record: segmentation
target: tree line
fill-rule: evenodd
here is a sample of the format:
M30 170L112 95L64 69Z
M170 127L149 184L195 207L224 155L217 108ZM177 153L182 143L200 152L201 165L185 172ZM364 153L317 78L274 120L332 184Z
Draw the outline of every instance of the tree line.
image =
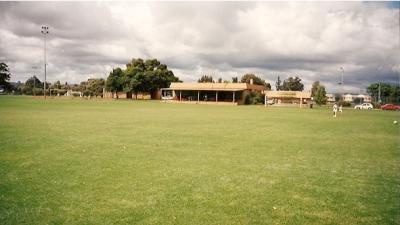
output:
M367 93L373 98L374 102L385 104L388 103L400 104L400 86L388 83L371 83L367 88Z
M277 91L303 91L304 89L304 85L299 77L290 77L286 79L282 82L279 75L275 86ZM250 80L253 80L253 84L260 85L264 85L267 90L271 90L271 84L266 82L265 80L254 74L250 73L243 75L240 80L241 83L250 83ZM222 78L218 78L216 82L213 77L214 76L208 75L204 75L197 81L200 83L238 83L239 81L238 77L232 77L232 81L226 80L222 81Z
M155 59L150 59L144 60L140 58L135 58L126 64L126 69L115 68L111 71L106 79L89 79L79 84L70 84L57 81L52 84L46 82L46 86L50 88L46 90L47 94L58 95L63 95L69 90L82 92L86 96L102 96L104 87L106 91L114 92L122 92L131 93L136 95L142 92L154 94L161 88L169 87L171 82L181 82L166 65ZM36 76L31 77L24 83L19 82L13 87L7 82L10 78L10 74L6 63L1 63L1 70L0 85L3 85L8 90L12 90L16 94L39 95L43 95L43 86L44 82L40 81ZM197 81L201 83L209 82L214 83L239 83L252 83L258 85L263 85L267 90L271 90L271 84L255 74L249 73L243 75L240 79L237 77L232 77L231 81L223 80L219 77L216 81L211 75L204 75ZM279 76L276 85L276 90L301 91L305 88L299 77L290 77L281 83Z
M253 83L253 84L260 85L264 85L267 90L271 90L271 85L268 83L263 79L259 77L254 74L250 73L243 75L240 80L241 83L251 83L251 79ZM222 78L218 78L217 81L215 81L212 75L203 75L199 80L198 78L198 83L239 83L239 81L238 77L233 77L232 76L231 81L227 80L222 80Z
M111 71L106 79L89 79L78 84L70 84L57 81L52 84L47 82L45 86L49 87L45 92L52 95L64 95L68 90L80 92L85 96L103 96L103 88L108 91L116 93L120 91L129 92L136 95L142 92L151 93L153 98L156 92L161 88L169 87L171 82L181 82L166 65L155 59L150 59L144 60L140 58L135 58L126 64L126 69L115 68ZM12 86L9 81L11 76L8 66L4 62L0 62L0 89L16 94L37 95L43 95L43 88L44 82L40 81L36 76L32 76L23 83L18 82ZM400 103L400 86L387 83L372 83L367 88L367 93L373 98L374 102L387 103ZM199 83L251 83L265 86L266 90L271 90L271 84L255 74L247 73L240 78L232 76L231 80L222 80L222 77L215 80L212 75L203 75L198 80ZM282 81L279 75L275 84L276 91L304 91L304 85L298 76L290 77ZM312 84L311 95L317 104L326 104L326 89L318 80Z

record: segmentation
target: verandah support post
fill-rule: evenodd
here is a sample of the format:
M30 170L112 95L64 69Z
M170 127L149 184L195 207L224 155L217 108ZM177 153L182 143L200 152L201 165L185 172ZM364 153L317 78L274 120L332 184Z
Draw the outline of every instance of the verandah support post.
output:
M216 102L218 102L218 91L216 91Z
M235 103L235 92L233 90L233 103Z
M265 93L264 95L264 105L266 108L267 104L267 97Z
M302 108L302 102L303 104L302 98L300 98L300 108Z
M198 90L198 94L197 103L199 103L199 96L200 98L199 94L200 92Z
M182 101L182 99L181 95L182 91L180 91L179 101Z

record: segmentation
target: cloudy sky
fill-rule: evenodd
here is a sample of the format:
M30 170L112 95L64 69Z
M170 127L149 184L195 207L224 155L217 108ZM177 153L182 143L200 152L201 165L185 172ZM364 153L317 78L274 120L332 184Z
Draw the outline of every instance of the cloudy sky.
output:
M36 72L39 78L43 80L43 38L40 31L43 24L49 26L50 33L48 37L48 80L75 83L91 78L100 77L105 78L113 67L122 67L133 58L156 58L168 65L175 75L185 82L196 81L203 73L230 80L232 76L240 76L246 73L255 73L274 85L278 75L284 79L290 76L300 76L308 90L314 80L319 80L332 92L340 90L337 84L341 78L341 67L344 67L344 81L346 90L355 92L365 88L370 82L398 82L400 75L400 24L399 3L331 2L175 2L51 2L0 2L0 60L8 64L12 73L12 81L24 81L34 73L33 66L37 66Z

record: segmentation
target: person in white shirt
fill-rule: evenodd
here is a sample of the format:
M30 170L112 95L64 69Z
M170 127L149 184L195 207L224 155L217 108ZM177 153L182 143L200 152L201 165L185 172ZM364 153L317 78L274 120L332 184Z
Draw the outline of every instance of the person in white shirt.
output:
M338 107L336 103L333 105L333 117L336 117L337 115L337 113Z

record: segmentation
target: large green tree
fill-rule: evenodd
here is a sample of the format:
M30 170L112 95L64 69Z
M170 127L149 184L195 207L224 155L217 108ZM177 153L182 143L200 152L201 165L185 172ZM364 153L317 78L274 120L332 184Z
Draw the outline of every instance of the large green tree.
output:
M92 78L80 83L79 88L80 91L83 92L83 95L88 96L102 96L105 83L104 79L100 78L101 79L94 79Z
M150 81L149 88L147 91L153 94L161 88L165 88L170 86L169 85L173 82L179 82L179 78L174 75L172 71L168 69L167 65L161 63L157 61L158 65L154 67L154 69L147 72L147 75L151 76L150 77Z
M275 86L276 87L276 91L278 91L282 90L282 82L280 78L280 76L278 76Z
M118 68L113 69L110 73L107 79L105 87L107 91L109 91L115 93L119 91L122 91L123 76L123 72L121 68L118 67Z
M70 87L72 91L81 91L82 89L80 85L76 84L72 84Z
M26 80L25 85L25 87L34 88L43 88L43 83L35 76L32 77Z
M175 77L172 71L168 69L167 65L163 64L156 59L152 59L144 60L140 58L137 58L126 64L126 69L122 71L119 67L111 73L107 79L106 84L106 90L115 92L118 91L122 91L130 93L134 93L137 97L137 93L142 92L146 92L151 93L153 98L156 92L161 88L169 87L171 82L179 82L179 78Z
M314 98L315 102L319 105L326 104L327 100L325 87L322 85L318 85L316 90L315 93Z
M139 92L147 92L151 93L153 98L156 92L161 88L169 87L171 82L177 82L180 80L176 77L175 77L172 71L168 69L167 65L163 64L156 59L149 59L144 61L140 59L132 59L130 67L129 65L125 72L124 86L124 90L137 94Z
M26 80L22 89L22 93L28 95L39 95L43 94L43 82L42 82L35 76L33 76Z
M10 90L11 88L11 86L9 82L11 74L10 73L8 67L8 65L2 62L0 64L0 86L5 86L3 87L7 90Z
M60 80L56 81L49 87L52 89L61 89L62 86L60 81L58 81Z
M314 97L317 91L320 86L320 82L319 81L315 81L312 85L311 92L311 97Z
M99 79L88 79L87 84L87 88L91 94L97 97L98 96L102 96L103 94L103 89L105 84L105 80L101 78Z
M300 78L296 76L297 77L290 77L287 79L283 81L282 90L287 91L302 91L304 90L304 86L301 82L301 80Z
M269 83L265 82L265 80L255 75L250 73L251 74L246 74L242 76L241 81L243 83L250 83L251 80L253 80L253 84L260 85L261 85L265 86L267 90L269 90L271 89L271 85Z
M61 84L61 89L66 90L66 91L70 89L70 84L69 86L68 82L65 82L62 86Z
M244 83L250 83L251 80L253 80L253 84L260 85L264 85L265 83L265 81L259 77L254 74L253 74L249 73L251 74L246 74L241 77L241 82Z
M123 91L137 94L137 92L142 91L139 89L143 89L145 88L141 88L144 84L144 78L145 80L144 74L146 67L144 61L141 59L132 59L132 61L126 65L126 70L122 73L124 73L122 79L121 77L121 82L123 90Z

